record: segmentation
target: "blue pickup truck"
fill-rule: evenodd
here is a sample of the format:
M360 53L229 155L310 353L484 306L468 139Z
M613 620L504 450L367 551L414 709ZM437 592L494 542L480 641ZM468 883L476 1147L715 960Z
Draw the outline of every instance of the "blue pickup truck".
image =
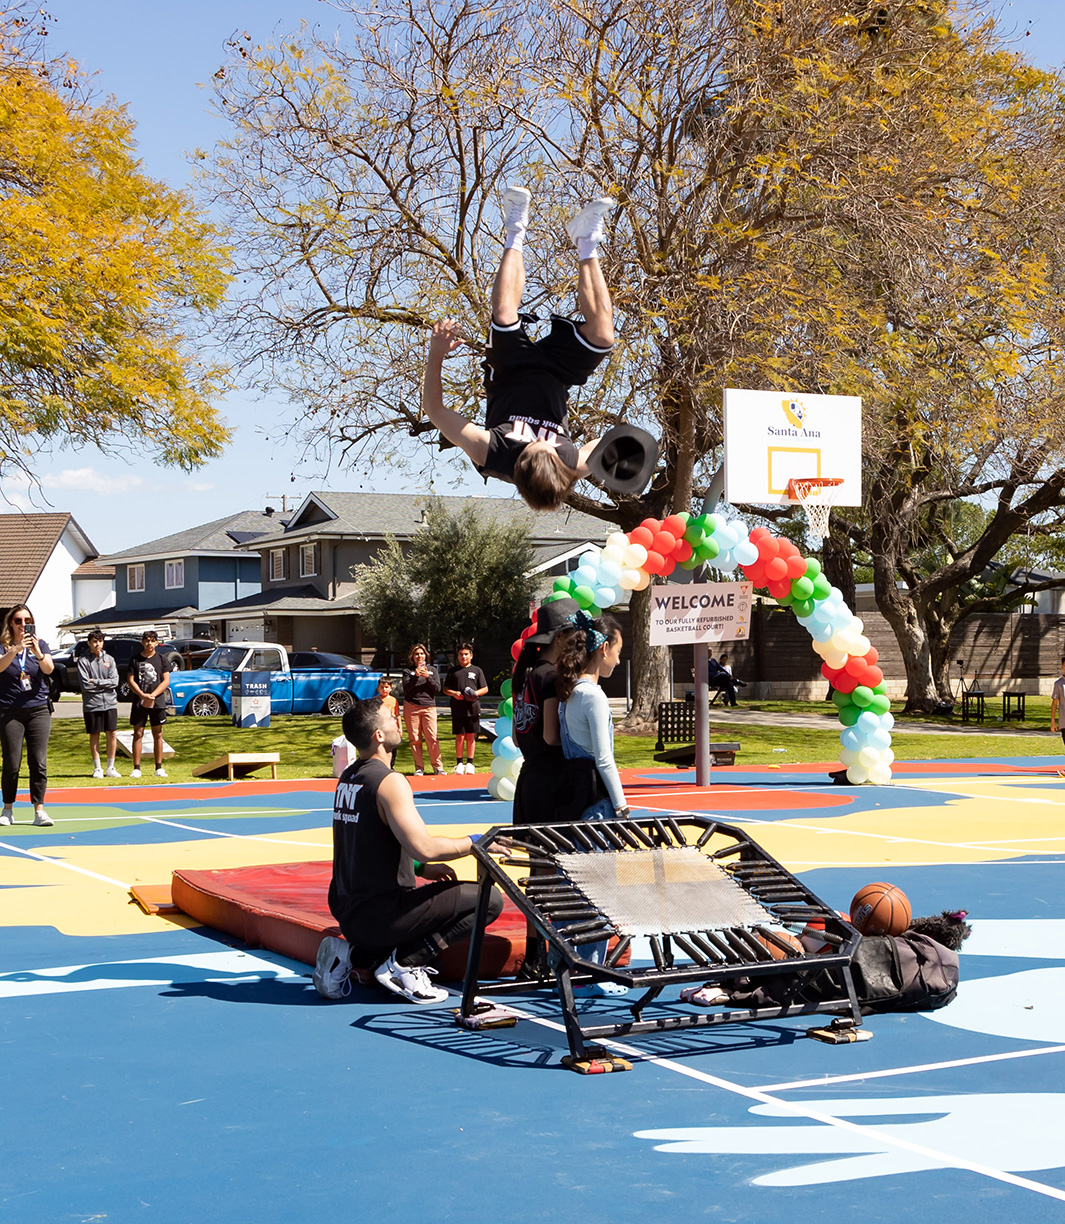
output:
M324 713L339 717L352 707L355 700L375 696L379 674L345 655L314 652L287 652L285 648L274 643L240 642L219 645L201 668L173 673L171 679L171 701L177 713L206 717L232 712L232 673L242 671L269 672L271 679L271 711L275 714Z

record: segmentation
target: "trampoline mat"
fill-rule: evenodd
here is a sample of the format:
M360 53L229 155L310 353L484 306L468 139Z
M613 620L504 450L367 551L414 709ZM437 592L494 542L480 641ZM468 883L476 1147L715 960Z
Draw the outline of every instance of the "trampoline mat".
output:
M621 934L632 937L675 934L741 926L779 926L779 922L719 865L693 846L610 853L559 853L555 860L582 893L610 919Z

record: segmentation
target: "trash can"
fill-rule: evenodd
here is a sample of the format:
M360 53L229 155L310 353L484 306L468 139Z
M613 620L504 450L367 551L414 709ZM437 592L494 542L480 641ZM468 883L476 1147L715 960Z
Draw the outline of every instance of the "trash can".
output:
M233 675L232 706L233 710L232 721L234 726L243 728L254 727L269 727L271 710L271 673L267 671L238 671Z

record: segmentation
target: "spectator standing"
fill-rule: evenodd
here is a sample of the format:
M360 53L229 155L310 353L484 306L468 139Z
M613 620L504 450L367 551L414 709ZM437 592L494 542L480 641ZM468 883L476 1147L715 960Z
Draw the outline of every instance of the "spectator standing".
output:
M158 638L154 631L146 631L142 636L142 648L140 653L132 657L129 667L129 684L133 697L130 720L133 731L132 755L133 767L130 777L141 777L140 766L145 725L150 721L153 736L155 775L164 778L168 776L163 766L163 727L166 721L165 695L169 685L170 674L167 661L156 649Z
M31 802L34 808L34 826L49 827L54 823L43 807L47 784L47 751L51 725L51 703L48 678L55 668L47 642L38 639L31 610L24 603L7 612L0 633L0 749L2 753L1 788L3 802L0 825L11 825L25 743L28 755Z
M417 776L424 775L423 738L435 774L446 774L442 762L437 731L437 714L435 700L442 688L438 669L430 664L427 648L419 643L411 648L408 658L410 666L403 671L402 682L404 700L403 711Z
M1065 744L1065 727L1061 726L1060 717L1065 701L1065 657L1061 658L1061 674L1055 681L1052 691L1050 710L1050 724L1051 732L1056 733L1060 729L1063 741Z
M401 742L402 736L402 727L400 719L399 706L397 699L392 695L393 681L389 675L382 675L378 682L377 696L381 698L382 704L394 720ZM390 767L394 769L398 745L391 749Z
M117 693L119 678L116 661L104 651L104 634L96 628L88 636L89 655L79 659L77 664L82 695L84 724L88 734L93 765L93 778L121 777L115 766L117 734ZM101 733L106 735L106 774L101 765L99 743Z
M479 701L488 691L487 681L481 668L473 663L473 649L471 643L462 643L457 653L458 663L447 673L443 692L449 697L453 730L455 736L456 774L471 774L475 772L474 760L476 735L479 728L481 711ZM467 761L463 762L463 746Z

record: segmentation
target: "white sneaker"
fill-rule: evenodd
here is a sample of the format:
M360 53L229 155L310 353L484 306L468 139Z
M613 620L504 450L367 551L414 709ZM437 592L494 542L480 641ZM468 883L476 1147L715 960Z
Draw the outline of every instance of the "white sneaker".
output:
M505 228L508 232L527 228L531 198L531 192L523 187L513 186L505 189L502 195Z
M582 210L566 224L566 231L571 240L575 242L581 237L596 242L604 240L606 229L606 219L616 206L616 201L603 197L592 201L584 206Z
M130 773L130 778L138 778L142 776L140 768L134 768Z
M0 825L11 825L14 823L13 818L13 809L12 805L4 805L2 811L0 814Z
M447 776L448 772L446 768L441 767L438 769L434 770L434 774L438 776Z
M99 764L93 769L92 776L94 778L103 778L104 776L103 768Z
M424 770L419 768L414 770L414 776L424 776Z
M105 776L109 778L118 778L122 776L113 764L108 766L105 772Z
M35 813L33 824L40 827L50 827L54 825L54 822L43 808L38 808Z
M374 972L375 979L383 987L406 998L410 1001L419 1004L430 1004L444 1001L450 997L448 991L432 984L429 977L436 971L420 966L409 967L397 965L394 951Z
M475 764L471 761L467 762L465 772L468 774L474 774L476 771Z
M314 985L318 993L324 998L337 1001L347 996L351 991L350 974L351 970L350 957L350 945L344 940L328 935L321 942L318 950L313 978Z
M164 778L168 777L167 771L161 766L155 769L155 776Z

